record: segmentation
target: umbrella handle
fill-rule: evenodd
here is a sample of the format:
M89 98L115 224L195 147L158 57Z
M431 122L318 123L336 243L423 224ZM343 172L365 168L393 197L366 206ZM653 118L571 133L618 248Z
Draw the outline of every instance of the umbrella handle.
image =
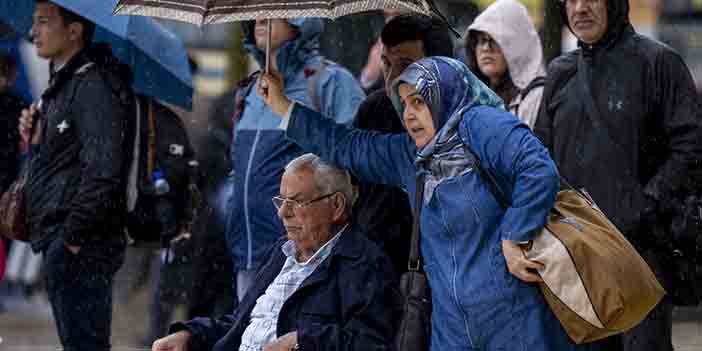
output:
M269 73L270 71L270 64L271 60L270 56L271 52L272 26L272 21L271 19L267 19L267 39L266 46L265 73Z

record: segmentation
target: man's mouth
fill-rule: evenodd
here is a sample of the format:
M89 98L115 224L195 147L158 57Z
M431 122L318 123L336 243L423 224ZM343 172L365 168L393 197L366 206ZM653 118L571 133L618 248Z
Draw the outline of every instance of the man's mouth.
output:
M301 230L301 227L295 226L285 226L286 232L291 233L289 232L293 232L293 233Z
M582 19L580 20L576 20L575 23L575 27L589 27L593 25L594 23L594 21L590 19Z

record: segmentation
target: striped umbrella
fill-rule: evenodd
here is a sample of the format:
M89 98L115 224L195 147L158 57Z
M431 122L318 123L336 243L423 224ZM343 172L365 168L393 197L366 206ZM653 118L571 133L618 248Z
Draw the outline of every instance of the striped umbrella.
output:
M270 51L271 19L282 19L304 17L314 17L335 19L345 15L375 10L388 9L396 9L430 15L435 14L446 20L436 8L432 0L120 0L114 10L115 14L132 15L141 15L181 21L199 25L228 22L262 19L268 19L268 34L269 38L267 42L265 71L269 72L270 60Z
M115 8L115 14L142 15L177 20L199 25L227 22L263 19L281 19L301 17L316 17L333 19L346 15L374 10L393 9L415 12L430 15L433 8L432 0L120 0Z

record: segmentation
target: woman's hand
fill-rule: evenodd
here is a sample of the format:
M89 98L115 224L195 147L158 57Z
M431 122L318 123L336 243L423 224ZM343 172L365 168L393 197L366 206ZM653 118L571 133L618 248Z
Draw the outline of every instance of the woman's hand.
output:
M258 94L262 97L264 101L271 109L274 113L280 116L284 116L287 112L292 102L283 93L284 86L279 74L272 72L268 73L262 73L258 80L257 87Z
M540 276L535 271L543 268L543 264L527 259L525 254L521 245L514 241L508 240L502 240L502 249L507 265L509 272L516 277L521 280L528 283L541 282L542 280Z

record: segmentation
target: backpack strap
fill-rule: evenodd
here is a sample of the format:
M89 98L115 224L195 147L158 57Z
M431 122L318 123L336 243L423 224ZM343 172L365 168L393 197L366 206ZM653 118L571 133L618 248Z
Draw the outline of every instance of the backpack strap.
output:
M247 77L239 81L234 96L234 110L232 114L232 123L234 129L241 119L242 118L246 103L246 99L250 93L253 89L257 80L261 73L261 71L256 71Z
M536 88L545 86L546 78L545 76L537 76L523 89L521 90L519 94L520 98L520 103L517 105L516 110L517 114L519 114L519 109L521 104L529 93Z
M156 140L155 121L153 107L153 103L151 99L148 99L146 109L147 107L147 119L148 123L147 127L148 131L147 152L147 168L145 176L146 184L150 184L152 180L151 181L151 177L155 168L156 160L155 161L156 145Z

